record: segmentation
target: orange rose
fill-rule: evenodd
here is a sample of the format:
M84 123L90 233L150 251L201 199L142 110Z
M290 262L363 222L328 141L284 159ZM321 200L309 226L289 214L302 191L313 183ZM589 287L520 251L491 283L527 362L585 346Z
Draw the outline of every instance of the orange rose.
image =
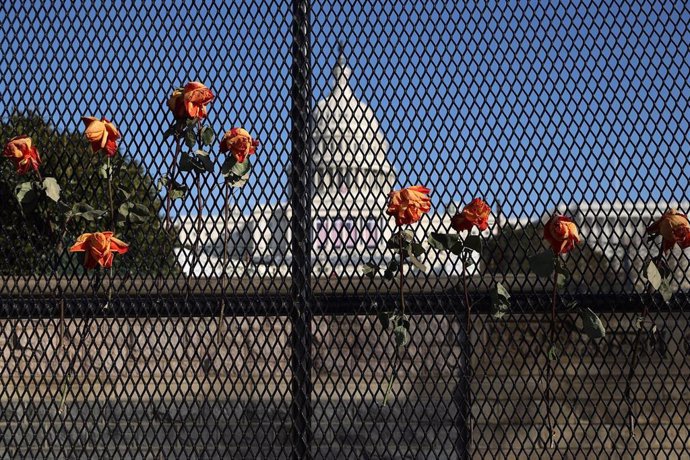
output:
M389 195L389 200L387 213L395 217L397 225L410 224L419 221L424 213L429 212L431 208L430 201L427 195L430 191L428 188L421 186L414 186L398 191L392 191Z
M17 174L25 174L32 170L37 171L41 162L39 154L35 146L33 146L31 138L25 135L21 135L13 138L6 145L3 152L3 156L10 159L14 164Z
M113 261L113 257L115 253L124 254L129 250L128 244L121 241L113 236L113 232L107 231L106 232L86 233L82 234L77 240L75 244L69 249L69 252L85 252L84 265L86 269L91 269L95 268L99 265L104 268L111 268Z
M581 242L577 227L573 221L569 218L556 213L549 220L546 224L544 230L544 237L556 254L563 254L568 252L573 248L575 244Z
M464 209L451 218L451 227L459 232L471 230L474 225L481 231L488 229L488 220L491 210L487 203L479 198L475 198L471 203L464 207Z
M201 83L197 82L188 82L183 89L184 104L187 115L191 118L205 118L207 115L207 110L206 105L212 101L215 98L210 89Z
M176 88L173 92L168 101L167 104L176 119L185 119L187 115L185 107L184 98L184 88Z
M222 153L230 151L235 159L239 163L243 163L248 156L254 154L259 144L259 140L254 140L246 130L242 128L233 128L225 133L220 143L220 152Z
M121 136L115 125L108 120L104 118L100 120L94 117L87 116L82 118L86 128L84 135L91 145L92 151L95 153L103 149L108 157L113 157L117 151L117 142Z
M690 224L686 215L679 212L674 209L670 209L665 212L660 219L655 222L646 229L649 234L654 235L661 235L663 242L663 249L666 253L677 243L681 249L690 248Z

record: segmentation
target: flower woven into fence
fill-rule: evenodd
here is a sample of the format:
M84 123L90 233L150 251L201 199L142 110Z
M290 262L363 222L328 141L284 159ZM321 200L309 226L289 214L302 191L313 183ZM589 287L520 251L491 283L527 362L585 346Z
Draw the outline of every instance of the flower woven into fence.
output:
M661 235L663 243L663 251L668 253L676 243L682 249L690 247L690 223L686 215L681 213L674 209L669 209L663 214L661 218L656 221L647 228L647 233L653 236Z
M128 244L114 237L113 232L107 231L105 232L85 233L80 236L72 247L70 247L69 252L84 252L84 268L91 269L101 266L103 268L110 268L113 262L114 254L124 254L128 252L129 248Z
M121 134L112 122L105 118L100 119L89 116L83 116L82 121L85 125L85 130L84 134L91 146L92 151L96 153L103 150L109 158L115 156L117 149L117 141L121 138Z
M12 138L6 145L3 152L3 156L11 160L17 173L22 175L32 171L38 172L41 161L39 153L29 136L23 135Z

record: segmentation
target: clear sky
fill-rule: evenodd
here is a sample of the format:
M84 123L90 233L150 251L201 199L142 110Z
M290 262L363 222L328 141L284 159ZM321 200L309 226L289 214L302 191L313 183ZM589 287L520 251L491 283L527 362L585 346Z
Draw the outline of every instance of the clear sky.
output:
M688 194L690 67L690 13L684 2L535 2L474 4L412 1L408 2L313 2L314 101L329 91L339 40L344 41L355 94L372 107L390 144L388 156L398 173L398 185L425 184L434 190L432 203L440 209L454 200L466 201L477 194L502 204L503 212L510 215L536 215L558 203L597 200L683 200ZM37 111L59 129L80 130L81 114L110 117L124 134L121 151L140 162L156 178L170 166L173 141L161 138L171 119L164 102L172 89L190 80L201 80L217 94L208 118L218 135L232 126L245 126L262 141L251 183L232 197L241 207L286 200L289 122L290 2L214 2L144 2L118 2L110 7L94 8L82 2L57 2L31 7L5 1L0 8L0 101L4 119L15 109ZM220 210L219 191L210 176L204 190L207 212Z

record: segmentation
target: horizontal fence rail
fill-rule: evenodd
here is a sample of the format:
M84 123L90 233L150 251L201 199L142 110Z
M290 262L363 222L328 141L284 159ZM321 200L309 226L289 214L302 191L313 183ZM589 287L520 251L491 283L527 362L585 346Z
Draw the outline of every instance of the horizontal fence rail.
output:
M0 8L0 329L0 448L2 458L620 458L679 458L690 449L688 312L690 308L689 138L690 10L684 2L583 0L529 3L248 1L214 0L203 3L114 2L110 4L4 2Z

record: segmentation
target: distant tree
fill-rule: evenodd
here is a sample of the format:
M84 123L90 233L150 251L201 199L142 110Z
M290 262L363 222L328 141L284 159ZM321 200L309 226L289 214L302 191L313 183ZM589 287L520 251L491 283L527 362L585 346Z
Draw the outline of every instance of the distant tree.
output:
M66 213L75 203L84 202L99 210L108 210L107 181L100 175L105 173L105 156L93 154L81 132L74 133L57 131L36 114L15 114L0 125L0 140L3 149L8 140L20 134L30 135L40 153L42 161L41 174L55 177L62 189L60 204L46 200L33 210L23 208L16 199L15 186L31 178L17 175L9 161L0 157L0 275L69 274L81 270L79 260L83 256L67 253L68 246L82 232L114 230L120 238L130 244L130 250L126 255L119 257L113 266L118 275L128 273L135 276L167 275L180 272L173 249L177 239L177 230L165 231L160 215L161 203L153 179L133 160L121 151L111 160L116 211L123 202L137 202L145 209L132 218L120 218L121 224L113 230L109 214L91 221L71 218L61 241ZM125 201L125 194L130 195Z

